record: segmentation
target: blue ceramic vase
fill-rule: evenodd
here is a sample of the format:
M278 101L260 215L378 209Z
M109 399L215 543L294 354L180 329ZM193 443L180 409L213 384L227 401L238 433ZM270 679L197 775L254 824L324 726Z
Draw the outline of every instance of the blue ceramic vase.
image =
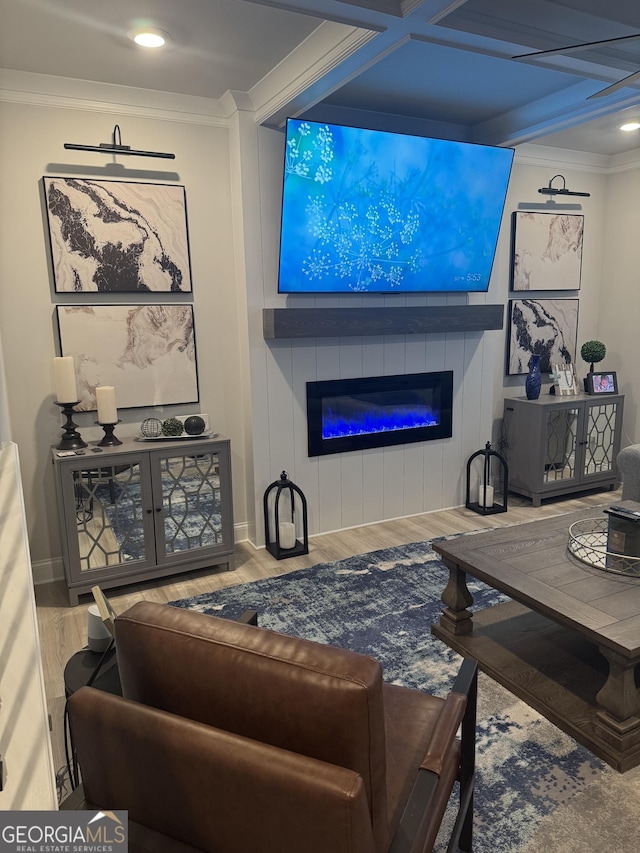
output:
M525 390L527 399L532 400L538 399L541 389L542 379L540 369L540 355L532 355L528 374L525 383Z

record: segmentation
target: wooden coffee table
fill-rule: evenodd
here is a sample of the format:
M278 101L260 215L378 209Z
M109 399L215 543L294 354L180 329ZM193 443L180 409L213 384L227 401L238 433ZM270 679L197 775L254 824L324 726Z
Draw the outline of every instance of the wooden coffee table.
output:
M431 632L461 654L477 659L481 669L617 770L624 772L640 764L640 693L636 685L636 668L640 660L640 580L595 569L577 560L567 550L569 525L578 519L599 518L608 504L557 517L433 543L451 574L441 598L445 606L438 623L432 625ZM474 603L466 584L467 573L506 594L513 600L472 613L468 608Z

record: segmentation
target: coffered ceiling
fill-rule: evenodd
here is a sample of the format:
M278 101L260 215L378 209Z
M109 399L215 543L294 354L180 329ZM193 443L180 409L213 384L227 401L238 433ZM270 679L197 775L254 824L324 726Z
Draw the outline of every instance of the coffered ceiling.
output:
M287 115L302 115L312 109L364 109L411 121L445 122L461 139L498 144L537 142L609 156L640 147L638 132L624 135L616 129L622 118L640 117L640 76L601 96L601 91L640 70L640 3L636 0L358 0L27 0L0 0L0 68L168 92L225 104L225 98L241 98L255 109L258 121L279 126ZM171 35L167 47L153 53L135 46L127 34L141 22L158 27ZM569 50L578 44L616 38L599 46ZM563 50L539 57L535 53L558 49Z

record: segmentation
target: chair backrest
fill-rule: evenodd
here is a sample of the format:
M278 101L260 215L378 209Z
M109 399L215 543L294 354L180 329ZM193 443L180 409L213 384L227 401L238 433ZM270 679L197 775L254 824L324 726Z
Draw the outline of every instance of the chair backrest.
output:
M84 799L78 808L128 809L130 832L145 849L181 849L228 853L300 851L311 853L376 853L368 806L361 777L357 773L170 714L85 686L69 699L69 719L83 779Z
M382 692L382 671L378 662L366 656L247 625L155 603L140 602L115 619L116 647L124 696L153 707L239 735L354 771L363 779L375 839L381 844L387 835L385 727Z

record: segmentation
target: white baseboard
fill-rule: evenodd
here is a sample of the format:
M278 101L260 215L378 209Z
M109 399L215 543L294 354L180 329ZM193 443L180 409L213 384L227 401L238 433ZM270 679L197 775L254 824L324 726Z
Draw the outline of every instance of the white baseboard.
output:
M51 559L32 562L32 566L33 582L35 586L51 583L58 581L64 580L64 565L61 557ZM237 543L248 540L248 524L245 522L240 524L234 525L234 542Z

